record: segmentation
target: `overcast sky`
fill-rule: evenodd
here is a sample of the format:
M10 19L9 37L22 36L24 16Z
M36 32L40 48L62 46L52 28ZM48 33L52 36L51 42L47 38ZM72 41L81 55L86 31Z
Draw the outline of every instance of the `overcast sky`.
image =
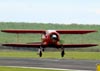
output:
M87 24L100 24L100 0L0 0L0 22L33 22L50 23L63 23L67 24L68 22L68 24L72 23Z

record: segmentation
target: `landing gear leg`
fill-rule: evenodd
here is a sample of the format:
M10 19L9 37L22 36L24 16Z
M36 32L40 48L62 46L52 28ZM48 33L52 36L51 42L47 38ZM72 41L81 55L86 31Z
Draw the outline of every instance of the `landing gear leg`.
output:
M65 53L65 51L63 47L61 49L61 57L64 57Z

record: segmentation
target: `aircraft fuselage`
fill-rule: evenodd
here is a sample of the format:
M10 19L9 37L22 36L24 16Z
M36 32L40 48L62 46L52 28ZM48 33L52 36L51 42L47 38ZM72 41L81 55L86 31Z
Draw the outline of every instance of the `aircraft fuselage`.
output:
M48 30L42 35L42 39L41 37L43 45L55 45L59 44L60 38L60 36L58 32L55 31L57 30Z

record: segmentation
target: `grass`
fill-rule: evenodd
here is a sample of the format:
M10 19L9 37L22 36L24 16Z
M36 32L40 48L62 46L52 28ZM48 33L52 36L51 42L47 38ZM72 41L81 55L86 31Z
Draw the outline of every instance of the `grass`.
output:
M64 70L54 70L46 69L42 69L30 68L25 68L13 67L8 67L0 66L0 71L66 71ZM72 71L70 70L65 70L68 71Z
M66 52L66 54L64 58L62 59L82 59L95 60L100 60L100 52L73 52L75 51L69 52L70 51ZM24 58L40 58L37 54L37 52L27 51L0 51L0 57L11 57ZM57 59L55 58L61 59L60 52L56 52L58 51L54 52L45 52L43 53L43 57L41 58L50 58Z

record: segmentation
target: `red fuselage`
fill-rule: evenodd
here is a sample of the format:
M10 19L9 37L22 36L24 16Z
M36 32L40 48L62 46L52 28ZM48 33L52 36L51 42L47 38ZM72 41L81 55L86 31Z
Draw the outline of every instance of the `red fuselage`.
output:
M59 42L60 38L59 33L58 33L54 30L47 30L42 36L42 43L45 45L55 45L59 44Z

